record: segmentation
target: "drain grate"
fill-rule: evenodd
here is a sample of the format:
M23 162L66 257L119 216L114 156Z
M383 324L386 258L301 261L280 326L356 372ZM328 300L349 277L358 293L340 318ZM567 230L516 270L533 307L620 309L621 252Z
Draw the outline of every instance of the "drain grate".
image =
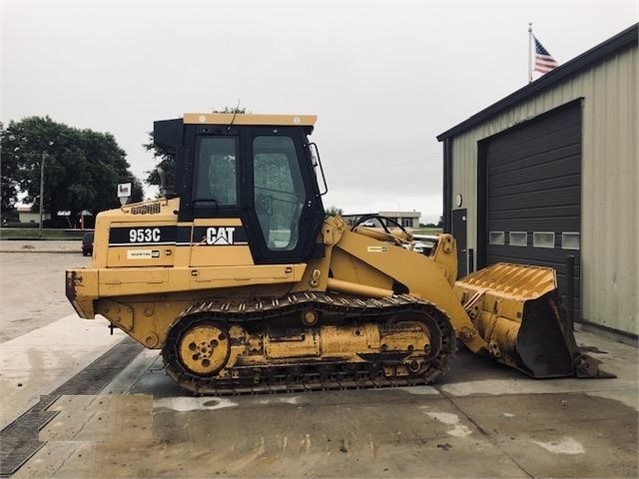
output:
M127 337L109 350L84 369L48 395L42 395L39 402L10 424L0 431L0 477L7 477L13 474L34 454L45 444L39 441L39 432L58 412L45 410L62 395L95 394L102 390L106 385L145 348L131 338Z

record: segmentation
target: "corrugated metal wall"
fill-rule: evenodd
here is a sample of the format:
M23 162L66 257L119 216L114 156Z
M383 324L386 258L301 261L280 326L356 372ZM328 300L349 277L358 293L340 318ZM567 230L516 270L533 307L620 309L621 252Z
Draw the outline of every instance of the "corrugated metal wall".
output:
M639 222L638 111L638 48L634 47L613 56L578 75L500 114L483 124L452 138L452 205L457 194L462 194L468 214L468 248L477 248L477 142L573 100L583 98L582 177L582 194L581 256L582 266L582 315L583 319L617 330L638 333L637 317L639 313L638 273L639 269Z

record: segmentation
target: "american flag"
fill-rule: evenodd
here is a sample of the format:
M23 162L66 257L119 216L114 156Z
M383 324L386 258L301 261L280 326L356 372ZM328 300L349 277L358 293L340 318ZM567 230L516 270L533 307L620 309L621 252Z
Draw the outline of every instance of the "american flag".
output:
M535 47L534 70L539 72L546 73L552 70L558 66L558 64L554 58L550 54L537 38L533 36Z

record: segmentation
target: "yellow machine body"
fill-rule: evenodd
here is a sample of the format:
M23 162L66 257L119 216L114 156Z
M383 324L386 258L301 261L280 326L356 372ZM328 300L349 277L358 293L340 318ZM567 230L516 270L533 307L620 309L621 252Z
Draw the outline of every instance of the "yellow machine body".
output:
M311 187L306 179L307 199L282 201L281 190L259 186L257 159L271 166L284 155L277 152L262 126L274 127L269 134L277 138L289 127L293 139L299 129L311 129L315 118L310 116L235 115L188 114L177 124L184 132L180 145L187 144L190 130L206 139L227 137L232 128L215 130L210 125L232 125L239 139L254 129L253 149L254 165L228 169L233 174L253 166L255 192L230 198L237 203L238 216L226 215L220 199L208 200L201 215L194 200L201 177L197 176L180 197L164 198L100 213L96 221L92 267L66 271L66 294L81 318L91 319L100 314L147 348L162 349L168 373L182 388L202 395L279 390L431 383L448 369L458 339L474 352L490 356L535 377L572 376L589 377L604 376L592 359L579 353L558 294L554 270L547 268L505 264L492 266L457 281L456 243L451 235L441 235L429 256L410 251L411 233L399 229L351 227L339 217L324 218L314 177L300 172L298 184L305 178L314 178ZM284 150L303 166L309 155L298 154L303 142ZM227 149L217 156L227 163L237 160ZM294 222L283 221L285 211L290 211ZM156 126L156 142L166 125ZM303 235L311 231L311 242L303 244ZM293 252L306 248L301 260ZM243 216L252 206L255 216ZM299 232L299 239L293 240L292 230ZM185 156L186 171L193 171ZM278 254L293 261L278 261Z

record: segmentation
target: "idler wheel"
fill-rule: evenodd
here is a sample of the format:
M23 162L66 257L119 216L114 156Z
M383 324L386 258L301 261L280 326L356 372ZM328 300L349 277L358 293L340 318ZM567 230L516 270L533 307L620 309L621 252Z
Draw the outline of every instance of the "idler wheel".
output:
M228 333L225 328L214 323L197 323L188 328L181 336L178 343L178 357L184 368L195 375L204 376L210 376L215 374L221 370L227 363L230 353L230 342Z

